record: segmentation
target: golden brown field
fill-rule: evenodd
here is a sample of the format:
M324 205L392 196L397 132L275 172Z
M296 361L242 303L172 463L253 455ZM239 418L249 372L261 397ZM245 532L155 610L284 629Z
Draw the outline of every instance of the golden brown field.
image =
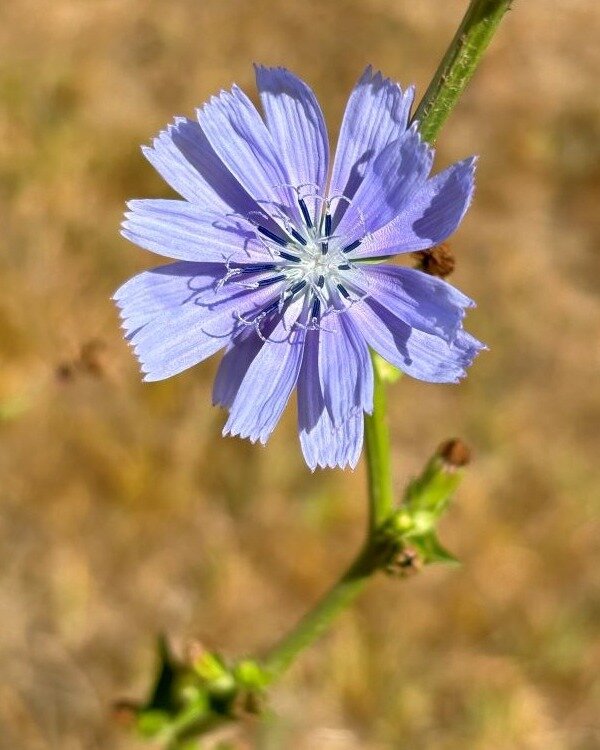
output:
M305 77L318 92L334 134L350 87L368 62L422 93L467 3L460 0L303 0L172 0L6 0L0 6L0 363L0 749L10 750L134 749L142 745L111 722L109 708L115 698L142 698L153 670L154 636L162 630L181 642L193 637L234 656L267 648L311 604L347 564L361 540L364 517L364 471L309 473L298 450L293 407L266 448L219 437L224 415L209 406L215 360L162 384L142 385L109 296L125 278L157 261L120 238L117 230L125 199L170 194L138 150L176 114L189 114L211 94L235 81L253 93L252 61L286 65ZM459 259L453 282L478 301L468 327L490 345L461 386L433 386L405 379L390 392L397 491L443 438L459 434L474 448L475 458L441 533L463 564L461 568L432 567L406 582L377 578L355 608L293 668L272 694L278 718L266 726L242 726L225 747L269 750L593 750L600 747L599 453L600 449L600 105L598 101L600 6L591 0L517 0L469 89L438 140L438 168L472 153L481 153L476 201L452 245Z

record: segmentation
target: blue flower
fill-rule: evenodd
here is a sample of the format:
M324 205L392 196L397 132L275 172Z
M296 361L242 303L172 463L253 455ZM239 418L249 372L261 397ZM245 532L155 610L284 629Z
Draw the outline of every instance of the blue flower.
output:
M475 158L469 158L430 178L434 152L408 123L415 90L405 89L367 68L351 94L342 123L336 154L330 171L328 136L322 112L311 89L286 69L257 66L256 75L265 120L238 86L211 99L198 113L197 121L178 117L143 153L183 200L134 200L129 203L122 234L137 245L177 261L139 274L123 285L114 297L122 313L125 330L149 382L175 375L225 348L214 386L213 401L230 411L223 433L265 443L297 387L299 435L308 466L356 466L363 441L363 413L373 410L373 375L369 347L410 376L429 382L458 382L483 345L462 329L463 315L473 301L444 281L409 268L385 263L390 256L429 248L444 241L459 225L473 195Z

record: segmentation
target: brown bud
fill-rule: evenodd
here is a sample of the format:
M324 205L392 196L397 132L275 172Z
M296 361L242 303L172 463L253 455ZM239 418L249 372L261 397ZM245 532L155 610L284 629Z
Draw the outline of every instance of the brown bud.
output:
M449 276L455 270L455 257L448 243L443 243L431 249L412 253L417 260L416 268L421 271L430 275L442 278Z
M437 452L440 457L450 468L458 468L467 465L471 459L471 449L459 438L454 438L446 441L440 445Z
M404 578L418 573L422 568L423 563L417 551L410 547L405 547L400 551L390 563L386 566L385 571L388 575Z

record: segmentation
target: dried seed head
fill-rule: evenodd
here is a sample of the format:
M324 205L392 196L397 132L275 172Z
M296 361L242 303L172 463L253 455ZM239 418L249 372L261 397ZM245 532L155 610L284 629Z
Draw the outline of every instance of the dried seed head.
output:
M448 243L443 243L429 250L415 252L413 255L417 258L416 268L427 274L441 278L447 277L454 271L456 263L454 254L451 249Z
M413 575L419 572L423 566L423 562L417 551L411 547L404 547L388 565L385 569L386 573L391 576L405 578Z
M439 446L437 453L449 468L458 468L467 465L471 459L471 449L459 438L454 438L446 441Z

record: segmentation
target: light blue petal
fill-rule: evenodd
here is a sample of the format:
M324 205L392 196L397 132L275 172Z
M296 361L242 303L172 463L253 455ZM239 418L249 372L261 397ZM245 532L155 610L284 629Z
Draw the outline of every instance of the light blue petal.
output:
M410 326L384 307L371 299L353 306L351 314L364 336L369 346L389 362L414 378L429 382L457 382L466 375L466 368L470 366L475 356L486 347L460 328L453 342L449 343L440 337L423 332Z
M345 314L330 314L322 319L319 334L319 355L318 360L319 380L326 406L334 425L338 426L346 421L354 411L372 411L373 401L373 379L372 364L367 345L350 317Z
M246 370L232 402L229 416L222 434L238 435L243 438L248 438L253 442L259 441L264 444L275 427L283 412L296 383L301 366L306 328L295 325L304 303L301 299L287 308Z
M301 192L314 218L316 209L322 209L322 201L315 201L314 197L315 191L324 196L329 160L329 148L327 131L322 111L312 90L300 79L284 68L269 68L255 65L257 85L265 114L266 123L276 148L286 168L291 183L296 186L304 186Z
M343 119L332 171L330 195L344 195L350 199L354 196L362 180L368 165L389 143L399 138L406 129L414 94L412 86L403 92L399 85L377 73L376 74L369 65L356 85L350 96Z
M361 277L366 281L362 287L364 293L390 311L398 318L413 327L451 342L455 337L462 324L466 308L475 306L472 300L447 282L414 269L384 264L362 266Z
M235 85L230 92L223 91L218 97L214 97L198 111L198 118L201 126L214 150L237 180L267 213L272 213L276 206L292 207L292 216L299 218L296 196L290 185L290 178L277 151L271 135L250 99Z
M254 261L262 262L269 257L266 247L258 238L251 224L238 217L212 213L199 206L183 201L162 199L130 200L122 227L122 235L141 247L166 257L182 260L225 263L231 261L248 263Z
M474 190L474 174L476 163L476 157L472 157L455 164L427 181L420 189L416 191L403 211L388 224L367 238L353 254L353 257L367 257L388 256L401 253L427 249L444 241L457 229L471 202Z
M374 232L390 222L411 200L416 190L420 188L430 173L434 152L421 138L414 126L397 140L389 144L369 163L363 179L354 196L335 229L335 234L339 236L348 244L356 239L362 239L366 234Z
M205 210L225 214L234 211L244 216L259 209L257 204L234 178L215 152L198 123L187 118L179 117L154 139L152 146L142 148L144 155L172 188L188 201L202 206Z
M239 316L249 317L254 315L274 298L274 289L249 290L231 281L219 287L217 283L227 271L223 265L179 262L141 273L126 282L114 295L114 299L121 311L123 326L138 358L146 381L161 380L176 374L200 362L228 344L231 339L241 327Z
M353 414L342 424L334 426L327 410L323 409L319 418L316 423L310 430L301 428L299 434L302 451L306 462L310 469L314 471L317 466L324 468L355 468L360 458L363 442L364 414L357 412Z
M248 369L265 343L264 336L260 336L255 328L249 326L240 332L227 348L219 367L215 379L213 389L213 404L227 408L231 407ZM267 332L262 325L262 329L266 334L273 330L272 324Z
M363 439L363 409L349 408L345 420L335 426L326 405L320 382L319 363L319 331L311 330L307 334L303 364L298 383L298 416L299 436L304 457L309 467L314 470L317 466L335 468L355 467L360 457Z

